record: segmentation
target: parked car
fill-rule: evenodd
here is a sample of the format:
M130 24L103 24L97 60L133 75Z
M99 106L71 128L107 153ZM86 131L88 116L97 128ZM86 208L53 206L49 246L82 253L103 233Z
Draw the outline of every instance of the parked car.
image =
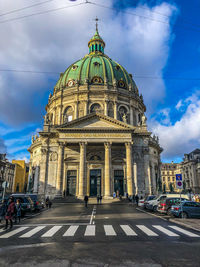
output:
M171 197L178 197L176 198L180 197L180 194L162 194L160 195L156 198L152 200L148 201L147 205L146 203L146 208L149 210L153 211L157 211L157 209L159 202L167 198L168 196L168 198ZM181 197L186 198L184 199L189 199L188 195L182 194Z
M34 209L35 211L39 211L44 208L45 204L44 206L44 201L42 199L40 195L36 194L26 194L26 196L29 196L32 200L34 204Z
M34 204L31 198L28 196L24 194L11 194L10 197L11 195L14 199L15 204L16 202L16 200L19 199L21 204L21 211L23 217L26 213L32 213L34 210Z
M154 195L151 195L147 196L144 200L144 207L146 210L146 204L147 206L148 202L156 198L158 196Z
M176 205L171 207L171 214L175 216L175 217L192 218L200 218L200 203L192 201L186 201L181 203L183 204L181 205Z
M144 199L140 199L138 203L139 208L140 207L144 207L144 202L145 200Z
M157 210L159 213L171 215L171 211L170 211L172 206L174 205L178 205L182 202L180 201L187 201L187 199L185 198L181 198L181 199L177 197L169 197L164 199L159 202Z

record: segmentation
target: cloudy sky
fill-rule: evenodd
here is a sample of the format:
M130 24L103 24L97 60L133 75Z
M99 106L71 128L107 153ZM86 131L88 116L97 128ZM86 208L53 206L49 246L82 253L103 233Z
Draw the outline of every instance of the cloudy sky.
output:
M87 43L94 33L95 27L94 17L100 17L99 31L106 44L105 52L109 57L122 64L131 73L143 96L147 109L148 124L151 131L159 136L161 146L165 149L161 156L164 162L172 161L180 162L184 154L200 147L200 50L200 34L199 11L200 5L198 1L178 0L160 1L152 0L92 0L88 3L84 0L71 1L67 0L8 0L0 2L0 122L0 153L7 153L8 159L30 159L27 149L31 142L31 136L41 129L48 97L59 77L59 73L64 71L71 63L84 56L88 51Z

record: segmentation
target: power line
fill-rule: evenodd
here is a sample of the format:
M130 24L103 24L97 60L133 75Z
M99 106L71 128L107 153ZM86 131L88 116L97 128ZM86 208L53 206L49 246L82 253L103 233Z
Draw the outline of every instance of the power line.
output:
M64 6L59 8L50 9L46 11L39 12L30 14L29 15L25 15L20 17L9 19L1 21L0 22L1 23L5 23L7 22L19 20L24 18L31 17L38 15L49 13L64 9L70 8L73 7L78 6L89 3L89 2L86 1L86 2L81 3L68 6Z
M196 77L195 78L189 77L179 77L167 76L157 76L139 75L133 75L133 78L150 79L154 79L171 80L195 80L199 81L200 79L200 78ZM47 71L43 71L25 70L7 69L0 69L0 72L12 72L23 73L40 74L49 74L60 75L61 72Z
M147 7L141 6L137 6L137 8L138 8L150 11L152 13L160 15L164 17L170 18L170 16L156 11L151 10ZM183 23L189 24L196 27L200 27L200 25L198 24L196 24L183 18L180 18L180 21L181 19ZM130 0L126 0L128 1Z
M93 5L108 9L109 9L122 12L123 13L124 13L135 16L140 17L144 19L145 19L161 23L168 25L175 25L175 23L172 23L156 19L148 17L148 16L141 15L127 11L123 10L119 10L118 8L111 7L100 4L95 3L91 2L87 2ZM193 28L189 27L189 28L184 25L176 25L183 28L180 29L186 28L185 29L187 30L200 31L200 27L199 29L195 28Z
M45 4L49 2L56 1L54 0L50 0L46 1L35 4L21 8L13 10L0 14L0 16L3 16L11 14L17 12L27 9L37 6Z

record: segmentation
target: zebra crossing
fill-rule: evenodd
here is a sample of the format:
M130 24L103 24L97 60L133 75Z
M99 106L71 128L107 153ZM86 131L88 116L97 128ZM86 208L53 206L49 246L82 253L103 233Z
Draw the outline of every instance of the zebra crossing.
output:
M72 225L68 226L64 225L56 225L52 226L48 225L37 226L21 226L17 227L12 230L8 231L0 231L0 239L6 239L16 237L21 239L25 239L33 237L38 236L42 238L51 238L59 234L63 237L75 237L79 235L77 233L80 228L82 233L84 232L83 237L93 237L97 236L97 229L102 228L100 232L105 237L117 237L118 235L122 235L130 237L137 237L141 235L148 237L158 237L162 236L175 237L186 236L192 238L200 238L200 235L194 233L190 231L184 229L178 226L170 225L165 226L157 225L152 225L148 226L142 225L136 225L132 226L123 224L118 227L111 225L103 225L103 227L100 225ZM121 230L119 233L119 228Z

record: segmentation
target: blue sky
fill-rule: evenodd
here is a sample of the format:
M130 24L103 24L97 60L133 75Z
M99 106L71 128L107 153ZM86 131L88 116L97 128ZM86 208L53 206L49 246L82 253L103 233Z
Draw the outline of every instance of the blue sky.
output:
M162 159L165 163L172 160L180 162L184 154L190 152L199 146L200 140L200 60L200 40L199 4L196 0L152 1L112 0L91 0L92 4L87 4L71 7L71 6L86 2L82 0L73 1L59 0L52 0L47 3L36 6L43 1L33 1L19 0L15 1L7 0L2 4L0 18L0 31L1 35L0 52L0 152L7 153L9 159L29 159L29 154L27 150L31 142L31 136L36 133L42 128L43 118L48 97L59 77L58 73L62 72L72 63L85 55L88 51L87 43L94 32L95 27L93 19L97 16L100 18L99 29L101 35L106 43L105 53L123 65L133 75L140 92L142 92L147 109L147 114L149 129L159 136L161 145L164 149ZM21 19L20 17L61 7L68 7L52 12L28 17ZM1 70L26 70L50 72L55 72L55 74L6 71ZM30 5L36 5L32 7L2 16L2 14L25 7Z

